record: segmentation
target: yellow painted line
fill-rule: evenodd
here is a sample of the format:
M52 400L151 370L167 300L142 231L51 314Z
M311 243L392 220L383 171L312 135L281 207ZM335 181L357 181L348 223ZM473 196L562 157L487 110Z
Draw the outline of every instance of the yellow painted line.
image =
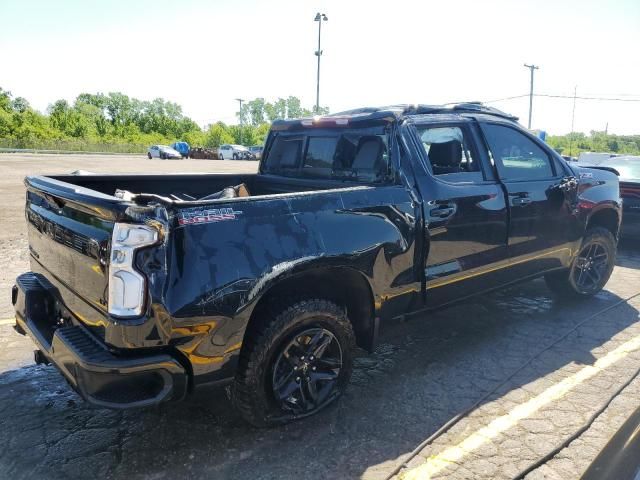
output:
M0 325L14 325L15 323L15 319L8 319L4 320L0 320Z
M574 388L622 359L632 352L640 349L640 335L623 344L598 360L592 365L586 366L576 373L555 384L537 396L515 407L506 414L495 419L486 426L476 431L456 445L447 448L435 455L428 458L426 463L407 471L400 475L401 480L426 480L446 469L458 463L467 455L507 430L513 427L520 421L530 416L550 403L561 398Z

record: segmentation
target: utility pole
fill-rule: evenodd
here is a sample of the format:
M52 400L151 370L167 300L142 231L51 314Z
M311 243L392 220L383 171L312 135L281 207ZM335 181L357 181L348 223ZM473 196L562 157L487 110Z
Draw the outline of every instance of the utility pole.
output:
M577 86L575 86L574 89L573 105L572 116L571 128L570 143L569 156L572 156L572 148L573 138L574 128L575 112L576 102L577 90Z
M319 112L319 103L320 81L320 65L321 55L324 53L321 49L321 26L323 21L328 21L327 16L323 13L318 12L315 17L314 21L318 21L318 47L315 53L317 57L317 77L316 100L315 111L317 115Z
M528 128L531 129L532 109L533 98L534 78L534 70L540 69L539 68L539 67L532 64L533 65L524 64L525 67L530 69L530 96L529 109Z
M240 136L239 141L240 139L240 144L242 144L243 128L242 104L244 101L244 99L238 98L234 99L239 102L239 111L240 131Z

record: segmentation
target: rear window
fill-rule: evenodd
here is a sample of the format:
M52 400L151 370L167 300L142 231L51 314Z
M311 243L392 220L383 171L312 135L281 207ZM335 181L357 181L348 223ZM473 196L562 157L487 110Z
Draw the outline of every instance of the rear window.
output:
M309 137L303 168L317 168L332 169L338 141L338 137Z
M279 134L274 138L265 158L263 167L265 172L283 175L303 177L376 182L387 178L389 170L388 137L383 129L364 129L362 130L347 130L340 132L313 132L313 135Z

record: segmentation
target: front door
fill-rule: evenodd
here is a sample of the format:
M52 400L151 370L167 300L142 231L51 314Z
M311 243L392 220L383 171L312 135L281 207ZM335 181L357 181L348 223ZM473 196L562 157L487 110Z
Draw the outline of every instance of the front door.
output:
M498 174L507 192L510 221L508 247L510 261L522 276L531 275L568 265L572 256L572 250L575 246L576 234L578 230L577 217L573 215L573 205L577 192L577 180L567 176L566 171L546 147L520 130L508 125L496 123L482 123L482 129Z

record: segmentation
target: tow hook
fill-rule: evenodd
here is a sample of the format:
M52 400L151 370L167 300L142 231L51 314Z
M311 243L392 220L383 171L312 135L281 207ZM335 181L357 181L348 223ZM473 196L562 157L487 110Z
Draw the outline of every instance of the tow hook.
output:
M50 365L50 361L48 359L41 350L34 350L34 360L37 366L42 364L45 365Z

